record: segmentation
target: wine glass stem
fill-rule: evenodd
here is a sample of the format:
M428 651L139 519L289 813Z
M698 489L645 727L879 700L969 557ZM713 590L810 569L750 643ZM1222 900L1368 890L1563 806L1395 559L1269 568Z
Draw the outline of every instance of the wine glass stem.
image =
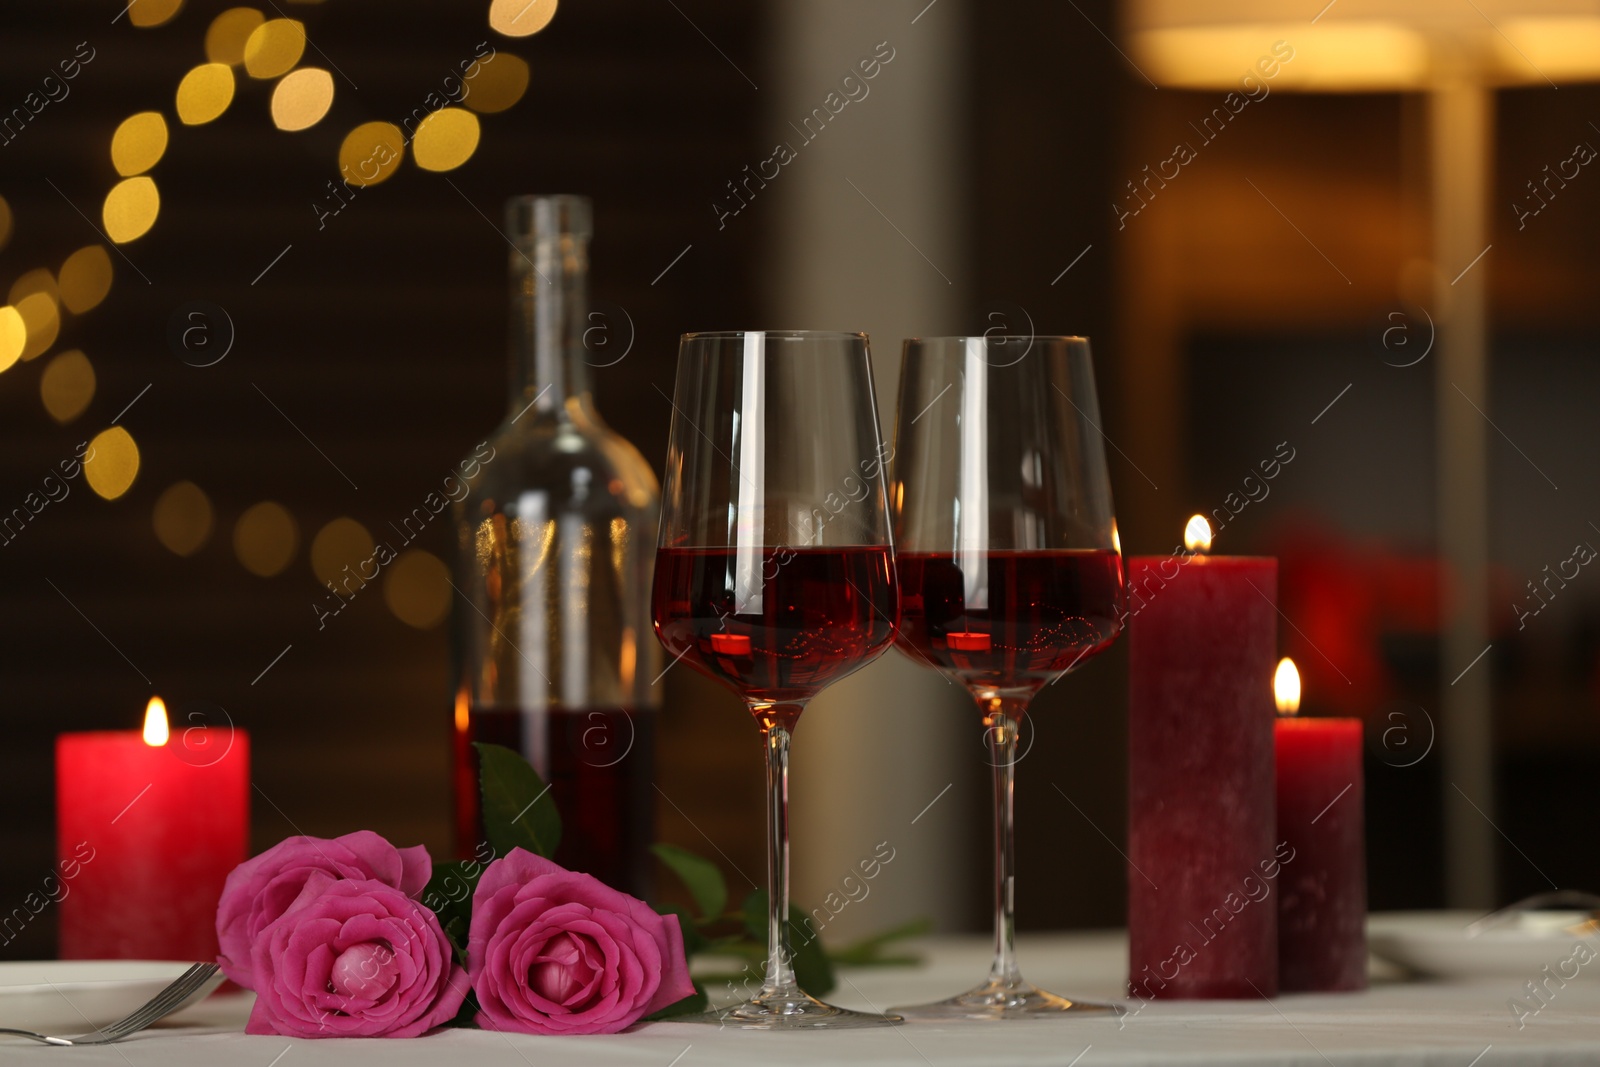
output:
M769 953L763 995L797 996L800 992L793 971L788 921L789 897L789 842L787 781L792 730L801 710L801 705L768 705L754 708L762 728L767 760L768 927Z
M981 699L993 773L995 958L991 970L991 981L1011 985L1020 984L1021 978L1015 955L1014 878L1015 839L1014 828L1014 785L1018 732L1027 701L997 696Z

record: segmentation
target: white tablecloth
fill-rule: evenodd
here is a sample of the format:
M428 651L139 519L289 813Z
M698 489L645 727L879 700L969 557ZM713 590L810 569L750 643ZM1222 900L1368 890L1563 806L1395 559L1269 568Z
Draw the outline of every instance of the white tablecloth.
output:
M792 1034L725 1030L694 1024L653 1024L612 1036L548 1038L457 1029L413 1040L309 1040L245 1036L241 1031L250 1003L248 994L214 998L183 1016L114 1045L95 1048L47 1048L0 1037L0 1065L92 1064L137 1067L237 1064L255 1067L347 1067L370 1064L386 1067L542 1067L577 1063L587 1067L711 1067L717 1065L864 1064L905 1067L1041 1065L1087 1067L1104 1065L1395 1064L1461 1067L1600 1065L1600 980L1585 969L1520 1029L1506 1001L1523 993L1520 979L1452 983L1380 981L1364 994L1288 995L1271 1002L1156 1002L1121 1020L1101 1015L1025 1023L909 1023L895 1028ZM989 942L963 939L929 941L925 968L847 970L832 1000L849 1007L881 1008L947 996L978 981L987 969ZM1125 968L1125 939L1115 933L1023 938L1019 948L1024 973L1044 988L1090 999L1118 999Z

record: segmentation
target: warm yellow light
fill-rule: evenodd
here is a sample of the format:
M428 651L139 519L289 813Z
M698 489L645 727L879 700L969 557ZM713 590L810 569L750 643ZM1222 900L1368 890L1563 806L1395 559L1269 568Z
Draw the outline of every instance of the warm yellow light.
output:
M293 71L280 80L274 88L270 105L272 119L279 129L292 132L306 129L314 125L326 115L333 101L334 85L331 74L325 70L309 67Z
M237 7L221 12L211 23L205 36L205 50L207 58L212 62L236 66L243 63L246 42L250 36L265 20L261 12L253 8Z
M270 500L252 506L241 515L234 528L233 540L236 556L247 570L260 577L272 577L282 572L294 558L298 542L298 529L293 517L280 505Z
M99 244L82 248L69 255L60 268L59 285L61 302L71 313L81 314L98 305L108 295L113 275L112 264L108 251Z
M183 0L132 0L128 8L130 22L136 27L147 28L162 25L176 15L182 6Z
M413 156L418 166L426 170L440 172L452 170L462 165L472 156L479 142L480 128L478 119L472 112L459 108L447 107L429 114L417 127L412 143Z
M60 354L47 364L40 378L40 391L42 403L53 419L61 424L66 424L79 416L93 399L96 386L96 377L91 363L82 351L74 349Z
M1493 40L1500 53L1500 65L1508 76L1518 80L1543 84L1546 78L1559 81L1588 81L1600 78L1600 17L1588 15L1571 17L1528 17L1507 19L1499 26L1503 32Z
M164 703L159 697L153 696L147 704L143 728L143 740L145 744L154 747L164 746L169 741L169 728L167 714Z
M1274 677L1274 692L1277 709L1280 714L1291 715L1297 712L1300 706L1302 690L1300 675L1292 659L1285 657L1278 664Z
M160 209L160 196L155 182L149 176L139 176L122 180L107 194L102 211L102 220L106 234L114 243L121 244L130 242L144 235L154 225Z
M9 305L0 307L0 372L6 370L20 359L27 342L28 331L20 313L15 307Z
M531 35L543 29L556 14L557 0L492 0L489 15L489 22L492 29L504 35L512 37L523 37Z
M499 52L492 59L478 63L477 73L465 80L465 94L461 102L478 113L496 113L511 107L523 96L528 86L530 74L527 62L511 53Z
M111 144L111 158L116 171L124 177L140 174L154 166L161 158L167 146L169 137L166 121L158 111L145 111L133 115L123 121L114 132Z
M6 200L0 196L0 248L4 247L9 241L12 232L13 224L12 212Z
M1119 556L1122 551L1117 523L1114 519L1112 523L1111 536L1113 549Z
M277 77L291 70L299 61L304 52L306 41L303 23L293 19L279 18L264 22L249 34L244 47L243 60L246 71L255 79L268 79Z
M1425 87L1431 70L1428 42L1421 33L1399 23L1379 20L1328 21L1319 25L1255 23L1180 26L1139 31L1129 35L1131 59L1158 84L1182 88L1226 90L1259 93L1262 85L1269 91L1399 91ZM1280 42L1293 51L1291 60L1281 62L1273 54L1273 46ZM1256 65L1264 59L1273 73L1269 79ZM1253 80L1240 86L1247 73Z
M27 331L27 340L21 355L24 360L30 360L46 352L58 337L60 318L56 301L52 293L45 291L36 291L20 299L13 305L21 316Z
M1192 552L1208 552L1212 543L1212 529L1203 515L1195 514L1189 519L1184 531L1184 542L1186 549Z
M152 523L156 536L163 546L177 555L187 557L197 552L208 542L213 526L213 509L208 497L201 488L191 481L181 481L167 488L156 501L152 517Z
M26 296L38 293L45 293L57 298L59 292L56 279L47 269L37 268L26 272L18 277L12 284L7 295L7 301L14 305Z
M413 549L401 554L385 571L384 598L391 611L402 621L419 629L429 629L441 623L449 612L451 589L448 570L439 559L426 551Z
M120 426L112 426L93 438L83 463L83 473L86 481L94 492L106 500L113 500L122 496L133 484L140 466L139 450L132 436Z
M374 121L362 124L351 131L342 142L339 153L340 171L346 181L357 186L375 185L389 178L399 166L405 151L405 139L400 129L391 123Z
M344 595L350 595L372 577L371 567L363 576L361 564L371 559L374 549L373 539L364 526L349 517L339 517L326 524L313 539L310 552L311 567L317 578L325 585L332 585Z
M470 726L470 707L467 690L464 685L456 694L454 713L454 723L457 733L466 733Z
M198 125L210 122L225 112L234 97L235 83L232 68L225 63L207 63L192 68L182 79L176 92L176 108L179 119L186 125Z

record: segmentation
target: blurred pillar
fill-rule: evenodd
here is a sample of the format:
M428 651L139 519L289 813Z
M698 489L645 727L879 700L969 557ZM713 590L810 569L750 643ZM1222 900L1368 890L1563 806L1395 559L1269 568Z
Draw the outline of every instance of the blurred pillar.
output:
M1444 80L1430 96L1431 157L1436 304L1440 311L1437 381L1438 542L1450 580L1442 586L1444 621L1441 716L1447 904L1457 908L1487 908L1496 904L1491 658L1487 656L1488 583L1487 362L1486 294L1489 265L1481 258L1487 249L1487 202L1492 173L1493 90L1476 81Z
M775 0L769 35L773 84L761 86L772 144L788 144L795 155L758 195L773 200L772 257L764 280L771 327L867 331L873 342L875 384L884 438L893 435L901 340L907 336L961 332L967 240L962 232L963 0L903 0L866 4L856 0ZM915 916L930 915L946 930L960 922L971 863L987 863L988 854L971 830L985 814L974 788L981 730L967 695L931 671L893 651L812 702L795 737L792 778L793 900L814 909L834 894L836 914L821 929L833 944ZM894 859L866 886L868 895L851 903L843 883L882 843ZM877 58L876 77L864 79L858 63Z

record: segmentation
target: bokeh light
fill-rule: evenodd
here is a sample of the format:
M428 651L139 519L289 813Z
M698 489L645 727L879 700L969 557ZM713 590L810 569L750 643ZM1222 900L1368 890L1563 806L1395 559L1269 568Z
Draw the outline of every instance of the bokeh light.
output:
M21 315L15 307L9 305L0 307L0 373L9 368L20 359L27 340L27 329Z
M306 41L303 23L293 19L278 18L264 22L249 34L244 47L243 60L247 73L258 79L275 78L291 70L299 61L304 52Z
M44 353L54 344L59 332L60 320L58 306L52 293L45 291L36 291L17 301L14 305L22 319L27 332L27 337L21 356L25 360L30 360Z
M96 377L91 363L82 351L74 349L57 355L45 367L40 379L41 400L46 410L57 423L65 424L75 419L87 408L95 395Z
M412 151L416 164L423 169L438 172L453 170L467 161L473 154L479 142L480 128L478 119L472 112L458 108L447 107L429 114L417 127L412 142Z
M131 242L144 234L153 226L159 213L160 205L159 193L153 180L147 176L138 176L122 180L107 194L102 211L102 219L107 236L116 244Z
M134 26L145 28L160 26L174 17L182 7L183 0L131 0L128 11L130 21Z
M467 91L461 102L479 113L496 113L511 107L523 96L529 83L530 73L528 64L518 56L499 51L491 60L479 63L477 73L465 82Z
M384 599L389 608L401 621L419 629L430 629L442 622L449 612L451 588L448 569L437 557L423 550L411 549L402 553L386 570L384 585Z
M58 297L58 286L55 278L47 269L37 268L26 272L18 277L11 285L6 300L14 305L23 298L34 293L45 293L54 297Z
M133 484L140 466L139 450L132 436L121 426L112 426L92 438L83 465L84 478L92 490L106 500L114 500L122 496Z
M112 261L104 246L96 244L76 250L63 262L59 276L59 291L62 304L74 314L82 314L98 305L108 294L113 276Z
M133 115L123 121L114 132L111 144L111 156L114 167L120 175L127 177L140 174L154 166L163 155L168 143L168 129L164 117L157 111L145 111Z
M339 153L340 172L350 184L363 187L378 184L390 177L399 166L405 151L405 139L399 127L387 122L367 122L353 129L342 142Z
M200 125L214 120L226 111L234 96L235 82L232 67L223 63L207 63L192 68L182 79L176 92L176 108L179 119L186 125Z
M251 34L265 21L264 15L257 9L246 7L237 7L221 12L211 23L205 36L205 50L207 58L211 62L237 66L243 63L246 43Z
M359 566L373 555L374 541L364 526L349 517L339 517L326 524L313 539L310 552L311 568L321 583L341 588L351 579L345 572L346 567L355 577L352 588L359 588L363 581Z
M523 37L539 32L549 23L556 13L557 0L492 0L488 17L491 28L504 35L512 37Z
M274 88L270 104L270 110L274 124L281 130L290 131L304 130L316 124L327 114L333 102L334 86L332 75L327 71L319 68L309 67L293 71L280 80Z
M156 536L163 546L179 556L188 557L199 551L208 542L213 528L214 514L210 500L202 489L191 481L180 481L167 488L157 500L153 510L152 521Z
M234 526L233 541L235 553L241 564L251 573L261 577L272 577L282 572L294 558L298 545L298 527L290 513L274 501L264 501L249 508L240 517Z
M13 219L10 207L4 197L0 197L0 248L4 247L9 241L13 228Z

